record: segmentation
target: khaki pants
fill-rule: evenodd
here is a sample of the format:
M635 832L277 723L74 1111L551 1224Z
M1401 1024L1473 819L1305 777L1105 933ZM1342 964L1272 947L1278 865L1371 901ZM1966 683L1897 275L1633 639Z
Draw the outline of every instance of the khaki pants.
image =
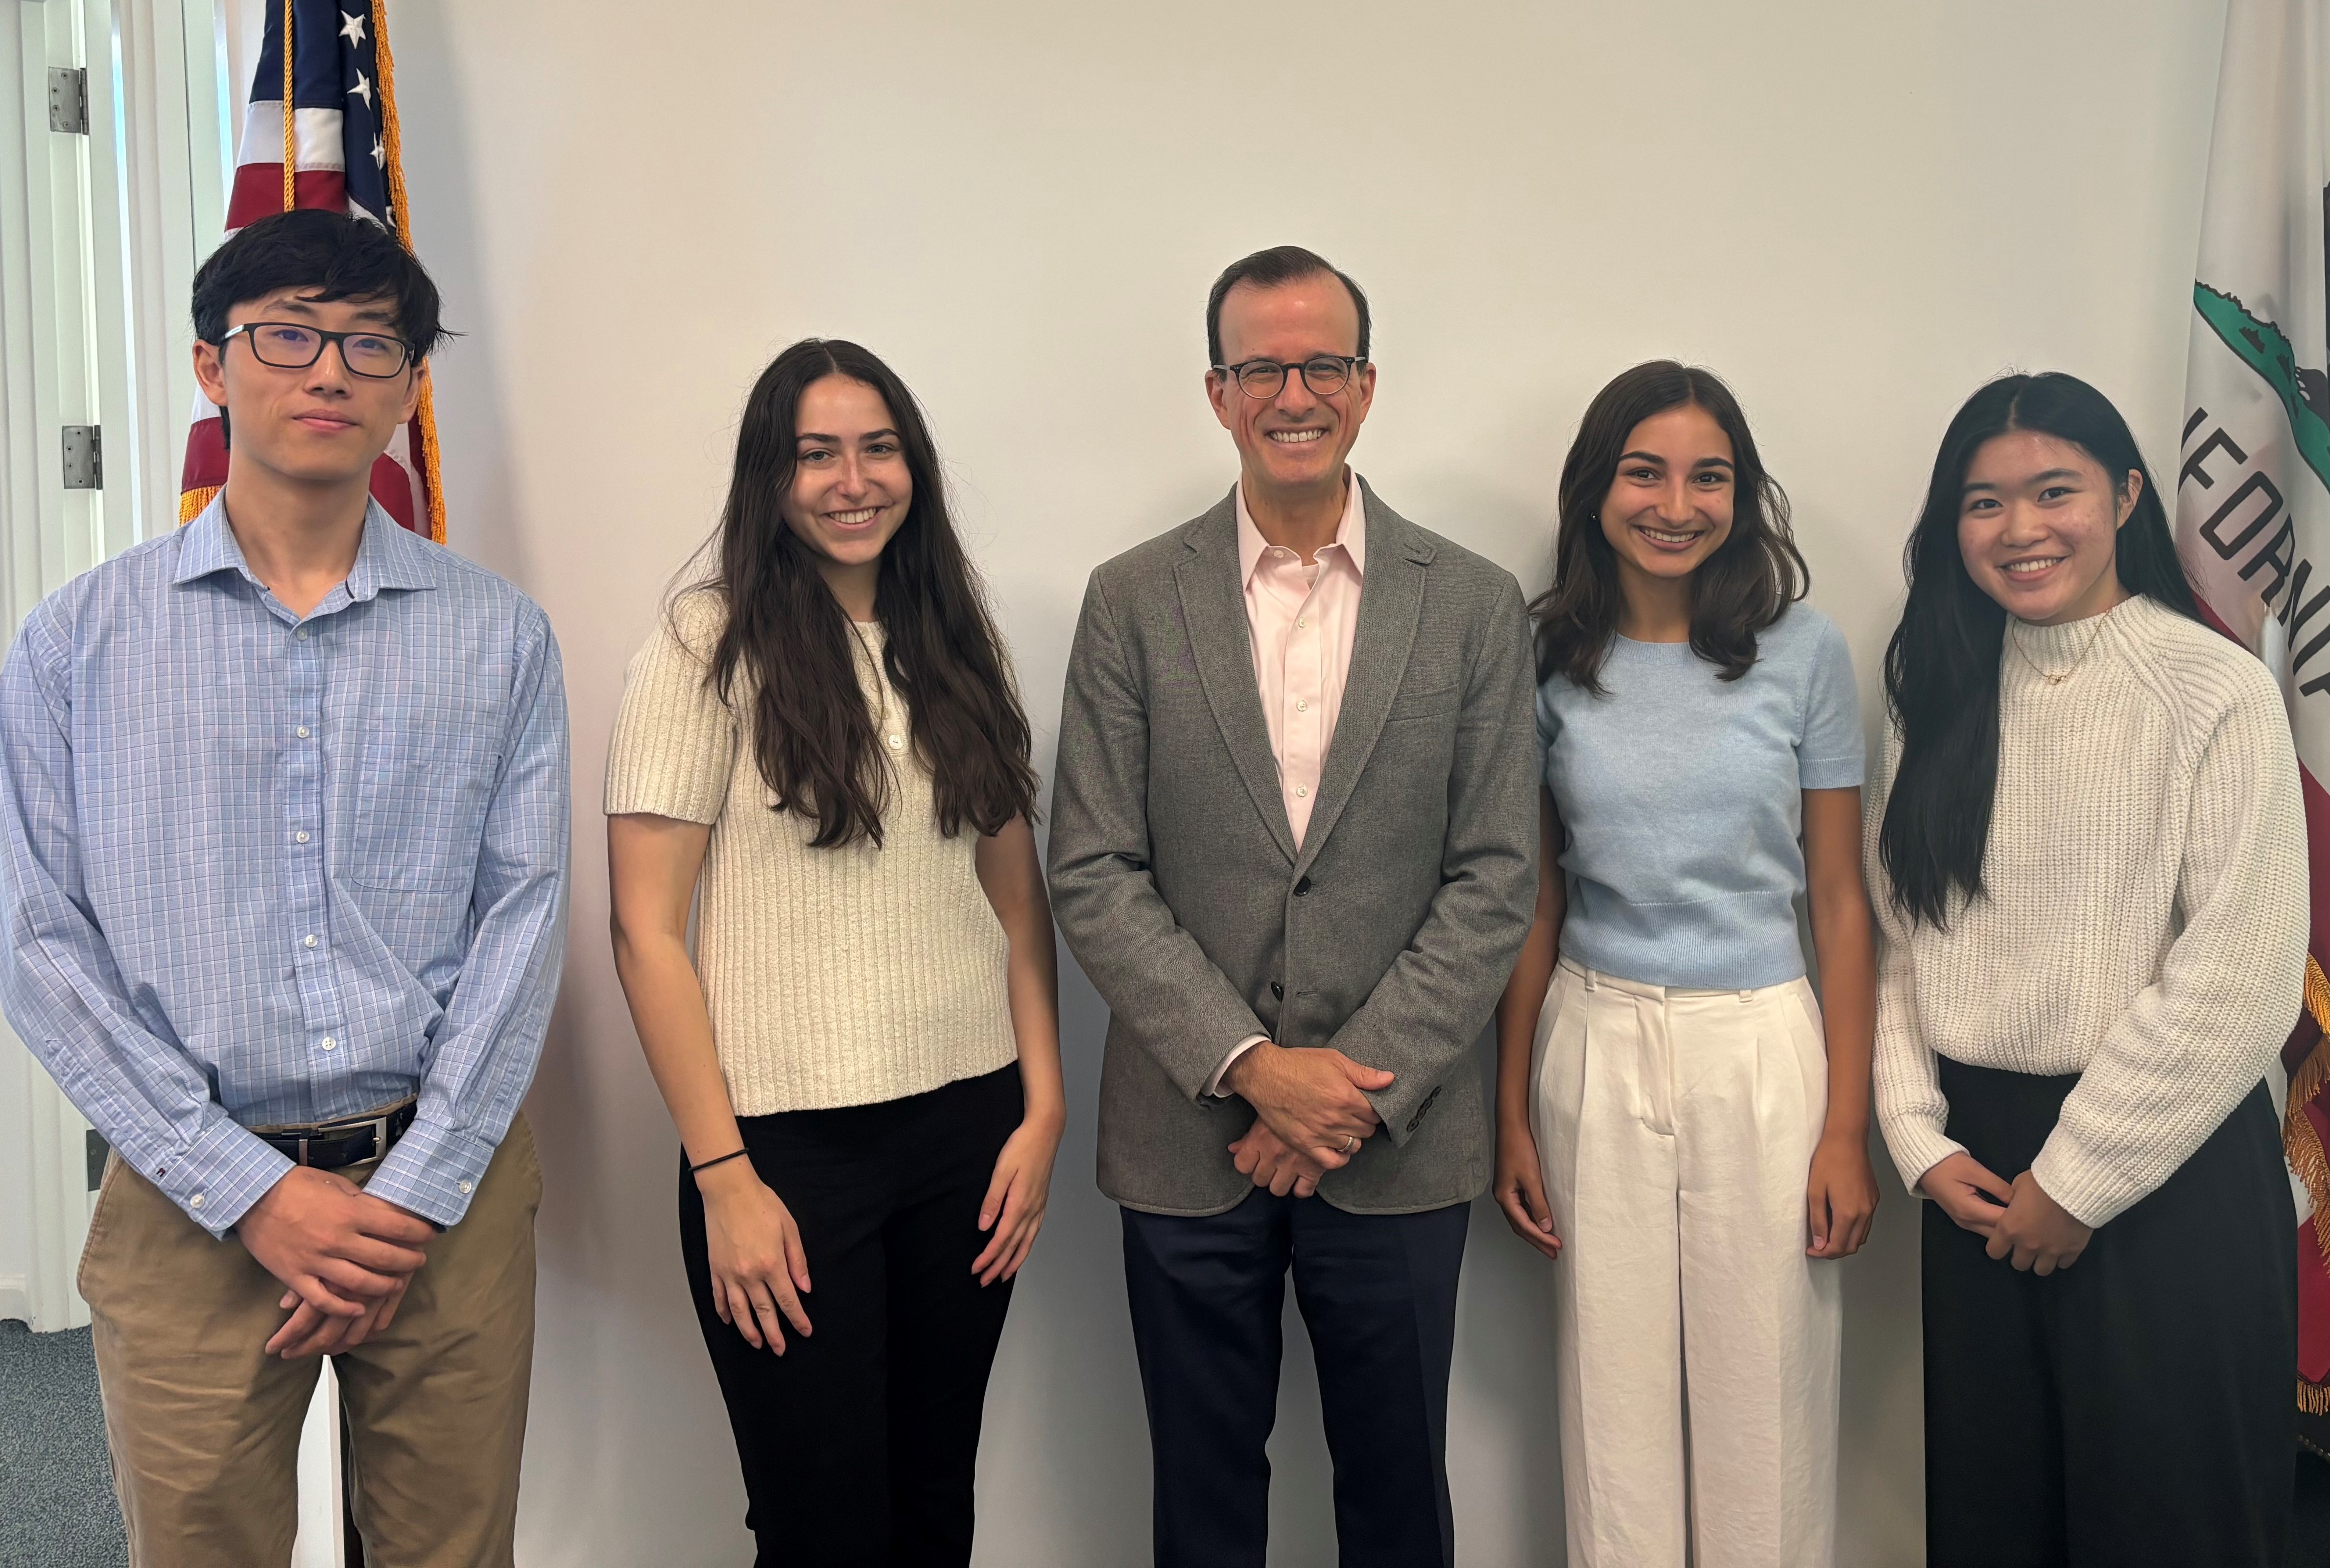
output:
M109 1443L133 1563L138 1568L273 1568L289 1563L297 1527L297 1445L320 1368L317 1357L289 1362L265 1355L262 1346L289 1315L276 1305L284 1289L232 1237L215 1241L118 1157L109 1160L80 1267L79 1287L90 1307ZM351 1508L374 1568L503 1568L510 1563L532 1355L535 1274L534 1225L542 1184L533 1138L521 1114L490 1163L464 1221L434 1240L389 1329L336 1358L356 1483ZM361 1184L374 1168L369 1162L342 1172Z

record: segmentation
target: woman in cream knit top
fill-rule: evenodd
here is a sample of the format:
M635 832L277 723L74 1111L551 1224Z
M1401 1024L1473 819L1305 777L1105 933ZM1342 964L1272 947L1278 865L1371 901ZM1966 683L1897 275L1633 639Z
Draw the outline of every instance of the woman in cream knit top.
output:
M1908 1187L1961 1147L1947 1136L1936 1057L2035 1075L2080 1074L2032 1173L2043 1190L2087 1226L2103 1226L2162 1184L2263 1077L2296 1017L2301 997L2307 862L2294 754L2279 690L2257 658L2208 628L2138 595L2099 617L2052 627L2011 622L1999 669L1999 767L1981 895L1955 911L1946 928L1907 922L1871 855L1883 936L1875 1075L1884 1135ZM1901 744L1893 731L1869 817L1873 847ZM2077 664L2075 676L2058 684L2046 677Z
M2202 623L2149 472L2123 419L2097 389L2065 374L2003 377L1968 399L1946 434L1909 553L1909 593L1886 662L1890 728L1867 827L1867 868L1882 934L1874 1078L1880 1124L1904 1182L1921 1195L1927 1557L1934 1568L2154 1563L2277 1568L2286 1558L2296 1445L2297 1280L2290 1190L2266 1073L2300 1012L2307 920L2306 846L2297 770L2280 691L2259 660Z
M610 752L604 808L610 816L641 812L712 827L700 882L696 959L723 1073L737 1116L871 1103L917 1093L1009 1064L1017 1056L1005 981L1007 940L976 874L973 834L942 836L934 811L931 770L907 744L906 704L882 671L883 634L879 623L857 624L858 676L895 785L883 841L810 848L815 819L773 809L775 796L761 774L748 727L749 703L724 703L707 683L709 658L725 618L714 594L685 594L631 663Z
M615 959L644 1053L680 1136L679 1252L734 1436L760 1562L960 1563L971 1558L977 1451L985 1391L1015 1278L1040 1231L1066 1113L1058 1057L1055 935L1032 828L1037 778L1003 647L950 517L935 449L914 395L877 356L848 342L806 339L777 355L747 398L712 573L677 600L631 665L611 748L606 791Z

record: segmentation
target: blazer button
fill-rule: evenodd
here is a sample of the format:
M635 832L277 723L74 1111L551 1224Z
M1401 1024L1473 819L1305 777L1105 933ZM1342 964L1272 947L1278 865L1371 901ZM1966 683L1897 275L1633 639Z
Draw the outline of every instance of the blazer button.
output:
M1306 896L1311 888L1311 879L1306 875L1298 880L1293 890L1295 896Z
M1282 984L1274 980L1270 985L1270 989L1274 998L1283 999L1283 994Z

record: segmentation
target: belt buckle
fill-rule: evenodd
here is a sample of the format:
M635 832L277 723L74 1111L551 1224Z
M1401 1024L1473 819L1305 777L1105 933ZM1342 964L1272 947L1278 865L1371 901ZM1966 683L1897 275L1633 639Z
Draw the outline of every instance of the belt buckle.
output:
M365 1158L384 1158L390 1146L389 1125L395 1112L392 1111L379 1116L351 1119L336 1124L323 1124L299 1135L297 1162L303 1167L310 1167L310 1145L316 1143L345 1141L369 1129L374 1137L374 1152Z
M390 1141L388 1128L393 1112L361 1119L354 1124L350 1133L370 1129L374 1138L374 1148L373 1155L367 1157L374 1159L384 1158L389 1150Z

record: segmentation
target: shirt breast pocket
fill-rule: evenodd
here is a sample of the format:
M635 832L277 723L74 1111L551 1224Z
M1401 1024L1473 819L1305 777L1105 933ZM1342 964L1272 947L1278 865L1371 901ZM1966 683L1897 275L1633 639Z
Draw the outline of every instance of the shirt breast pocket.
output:
M487 712L455 712L376 715L364 726L349 881L374 890L446 894L468 892L474 880L485 820L500 759L494 723Z

